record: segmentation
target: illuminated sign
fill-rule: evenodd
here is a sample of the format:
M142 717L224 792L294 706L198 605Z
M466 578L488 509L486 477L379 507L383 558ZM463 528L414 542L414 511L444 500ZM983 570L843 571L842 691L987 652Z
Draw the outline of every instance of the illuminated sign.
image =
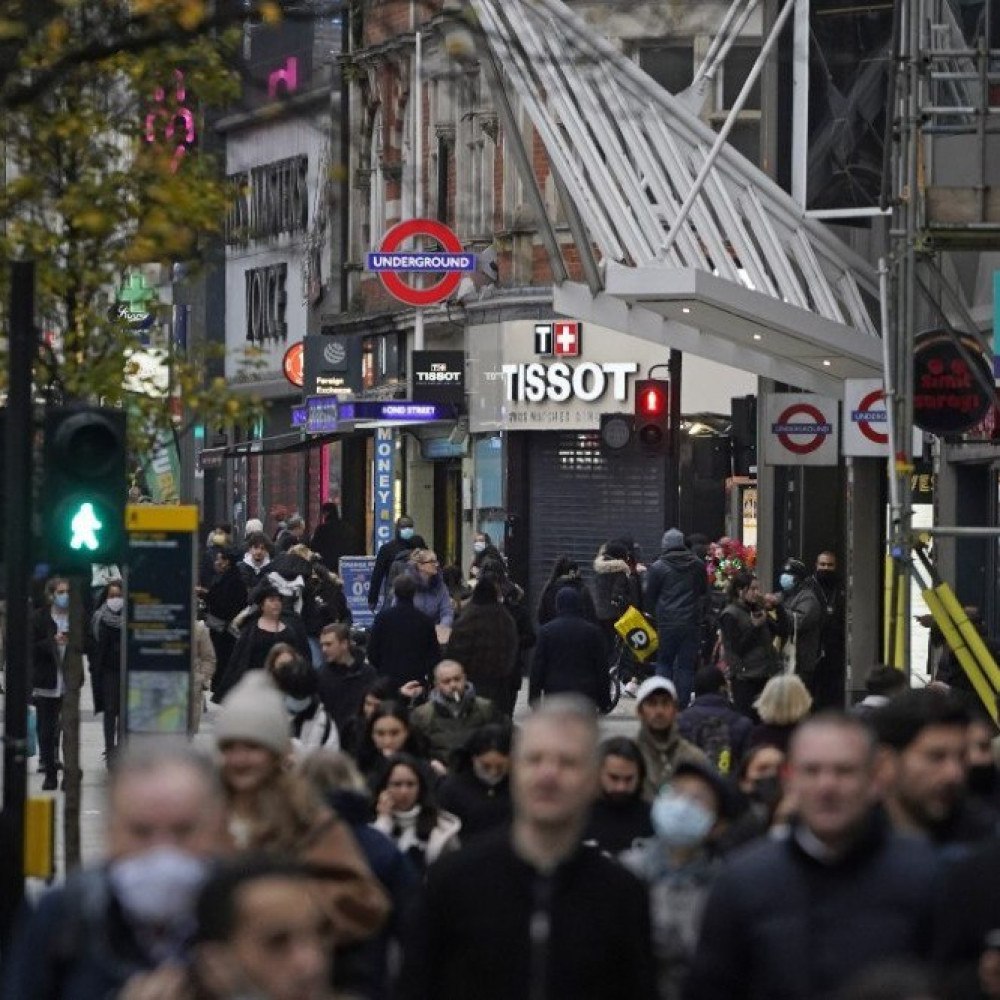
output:
M364 400L341 403L339 407L339 417L341 421L371 421L422 422L455 419L455 410L454 406L437 403L425 403L410 401L384 401Z
M283 86L286 94L290 94L298 90L298 57L291 56L286 59L284 66L270 73L268 77L268 98L273 99L277 98L279 85Z
M193 146L196 138L195 116L186 105L187 98L184 73L180 70L174 70L173 105L168 104L165 87L157 87L153 95L154 105L145 117L145 141L151 144L163 142L172 154L170 170L175 174L188 150Z
M314 434L334 433L338 430L341 417L338 411L338 400L334 397L315 396L306 398L305 429L307 433Z

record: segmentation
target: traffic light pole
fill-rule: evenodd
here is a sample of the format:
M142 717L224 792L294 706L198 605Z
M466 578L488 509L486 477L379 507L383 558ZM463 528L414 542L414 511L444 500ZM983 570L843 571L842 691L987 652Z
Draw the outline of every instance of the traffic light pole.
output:
M665 495L664 512L665 530L674 527L680 527L680 462L681 424L682 353L679 349L670 348L668 367L670 388L669 399L669 416L667 450L665 461Z
M34 323L34 262L16 262L11 265L11 289L8 337L9 349L9 373L3 471L6 480L7 504L4 543L6 562L6 679L4 735L3 808L0 817L0 948L5 954L24 895L23 853L24 823L27 788L27 732L28 688L31 669L31 610L30 601L32 514L32 451L34 442L32 404L32 376L37 344Z

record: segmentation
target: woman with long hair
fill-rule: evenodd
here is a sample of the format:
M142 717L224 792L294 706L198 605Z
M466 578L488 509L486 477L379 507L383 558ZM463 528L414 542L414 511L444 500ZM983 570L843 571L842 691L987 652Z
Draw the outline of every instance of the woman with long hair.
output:
M230 693L217 714L214 729L226 802L228 843L233 852L271 853L304 864L316 873L313 889L333 925L338 946L365 940L381 927L389 913L388 899L370 870L350 830L322 800L306 780L288 767L291 744L288 715L282 695L264 670L249 673Z
M437 808L428 771L423 762L409 754L397 753L388 759L384 773L374 789L376 800L376 818L373 825L392 839L402 853L408 857L419 870L423 870L444 854L458 849L461 823L456 816Z
M384 701L371 713L356 755L358 765L373 791L382 779L389 759L397 753L405 753L422 760L427 758L427 746L420 733L411 727L408 709L402 703L394 701Z
M564 587L571 587L580 593L583 617L588 621L596 624L598 620L593 597L581 574L579 564L567 555L561 555L556 560L540 596L536 616L539 627L556 618L555 598L558 591Z
M438 803L445 809L461 821L463 843L480 834L509 823L512 815L509 780L511 757L512 729L509 724L492 723L484 726L470 734L461 750L454 753L452 770L437 789Z

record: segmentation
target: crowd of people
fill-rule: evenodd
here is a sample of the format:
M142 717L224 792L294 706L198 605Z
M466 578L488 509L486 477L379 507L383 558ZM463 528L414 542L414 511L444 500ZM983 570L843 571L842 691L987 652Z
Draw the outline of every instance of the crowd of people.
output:
M406 517L378 555L368 602L379 611L364 645L350 619L336 570L304 542L304 525L290 518L277 544L251 529L241 552L215 530L200 580L207 665L198 675L211 699L212 758L175 744L118 747L110 715L107 858L44 895L3 957L2 998L257 1000L897 1000L1000 1000L1000 794L993 721L963 689L937 682L917 690L892 666L870 670L867 697L848 710L834 695L842 666L834 556L822 552L813 576L794 558L782 566L778 593L764 594L749 568L734 570L723 598L712 584L695 540L669 530L658 559L646 569L628 538L606 542L595 557L593 591L571 559L559 560L532 616L499 550L480 535L469 571L448 574ZM635 664L633 732L600 739L616 620L631 606L645 610L656 624L660 649L648 677ZM54 725L39 702L59 693L59 634L65 634L65 581L49 581L35 633L48 652L35 679L40 728ZM109 580L94 615L91 667L107 705L120 697L110 678L121 589ZM512 718L524 677L530 711Z

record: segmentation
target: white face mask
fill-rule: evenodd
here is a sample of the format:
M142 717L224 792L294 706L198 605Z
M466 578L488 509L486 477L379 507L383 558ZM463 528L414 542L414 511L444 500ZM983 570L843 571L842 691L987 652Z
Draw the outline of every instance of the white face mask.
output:
M486 543L481 541L476 541L473 545L474 552L479 553L485 551L486 547Z
M114 613L118 613L122 611L124 604L124 599L121 597L111 597L106 600L106 605L109 610Z
M176 928L192 920L195 902L208 873L207 861L171 846L163 846L113 862L109 870L109 879L115 895L128 917L140 925L153 928Z
M286 694L284 700L287 711L293 715L297 715L307 709L312 703L312 697L298 698L294 698Z

